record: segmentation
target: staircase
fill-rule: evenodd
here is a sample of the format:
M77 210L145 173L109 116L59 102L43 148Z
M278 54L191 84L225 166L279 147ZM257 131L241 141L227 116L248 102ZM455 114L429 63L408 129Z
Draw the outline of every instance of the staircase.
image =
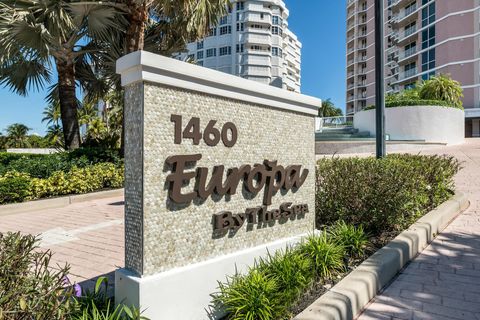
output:
M341 128L326 128L319 132L315 132L315 137L316 141L355 141L359 140L366 141L373 141L376 139L371 137L370 132L366 131L359 132L361 131L352 127L343 127Z

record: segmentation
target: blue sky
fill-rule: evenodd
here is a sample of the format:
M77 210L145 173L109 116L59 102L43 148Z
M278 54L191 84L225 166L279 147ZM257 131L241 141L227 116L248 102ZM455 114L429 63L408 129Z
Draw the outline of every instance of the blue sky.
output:
M331 98L336 105L344 110L345 98L345 36L346 20L345 0L338 1L318 0L285 0L290 12L289 23L292 30L296 33L303 44L302 57L302 93L318 97L324 99ZM42 113L46 103L44 102L45 92L37 92L31 91L27 97L21 97L11 92L6 88L0 87L0 128L2 132L9 125L16 122L24 123L32 129L31 133L45 134L46 125L41 123Z

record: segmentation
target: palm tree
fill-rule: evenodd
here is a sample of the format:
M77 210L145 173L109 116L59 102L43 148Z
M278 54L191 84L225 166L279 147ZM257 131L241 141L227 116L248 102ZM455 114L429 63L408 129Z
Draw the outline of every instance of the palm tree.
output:
M13 0L1 0L0 5L0 84L8 87L13 91L21 95L27 95L30 89L41 89L48 83L54 83L53 92L57 92L60 108L63 131L66 148L71 149L79 148L80 138L77 114L76 84L77 74L88 73L87 69L96 64L96 55L98 43L110 37L110 31L119 27L122 20L118 15L118 10L101 2L80 3L70 0L25 0L21 1ZM58 76L56 81L52 82L52 73L56 69Z
M26 125L18 123L16 123L11 125L6 128L7 138L7 147L22 148L27 147L29 146L28 141L28 133L31 129L26 126Z
M63 130L62 127L58 124L53 124L47 128L47 133L45 137L51 145L56 146L54 147L64 148L63 134Z
M333 117L342 116L343 114L342 110L339 108L337 108L331 100L332 99L327 99L322 101L322 104L320 109L319 110L319 117Z
M158 48L164 47L164 49L172 48L171 44L174 43L183 37L183 44L186 39L195 39L203 37L210 30L211 26L216 25L219 17L227 13L227 9L231 4L230 0L121 0L129 22L126 32L125 43L126 41L126 53L130 53L136 51L145 49L146 40L156 40ZM170 43L167 47L163 45Z
M49 104L48 105L44 110L42 114L43 114L42 122L46 122L47 126L54 125L58 125L61 118L60 105L61 104L57 103L54 102Z

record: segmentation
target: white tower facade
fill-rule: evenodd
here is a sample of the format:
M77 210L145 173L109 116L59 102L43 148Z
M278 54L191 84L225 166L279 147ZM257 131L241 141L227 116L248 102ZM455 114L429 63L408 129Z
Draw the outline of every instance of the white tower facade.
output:
M289 30L287 20L290 13L282 0L248 0L242 1L232 0L232 10L227 16L221 18L217 27L211 29L209 36L202 40L188 44L186 53L181 54L182 59L188 58L203 66L252 80L282 88L291 91L300 92L301 80L301 51L302 45L295 34Z

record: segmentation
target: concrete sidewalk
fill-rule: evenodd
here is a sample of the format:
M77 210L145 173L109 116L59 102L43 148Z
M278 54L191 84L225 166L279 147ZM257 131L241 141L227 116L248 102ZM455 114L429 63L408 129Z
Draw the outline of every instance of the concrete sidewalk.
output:
M111 198L73 204L66 207L14 214L0 217L0 232L21 232L40 236L42 240L40 246L44 249L50 249L54 254L52 258L53 264L62 266L66 263L70 264L71 281L81 283L82 287L91 288L98 277L104 275L109 277L109 284L114 285L114 269L124 266L124 210L123 197Z
M376 297L358 320L381 319L407 319L424 320L428 319L443 320L451 319L474 320L480 320L480 139L468 139L466 145L428 150L420 153L425 154L444 154L453 155L462 162L463 168L456 178L457 189L468 195L471 202L470 208L456 219L409 265L402 272L382 294Z

